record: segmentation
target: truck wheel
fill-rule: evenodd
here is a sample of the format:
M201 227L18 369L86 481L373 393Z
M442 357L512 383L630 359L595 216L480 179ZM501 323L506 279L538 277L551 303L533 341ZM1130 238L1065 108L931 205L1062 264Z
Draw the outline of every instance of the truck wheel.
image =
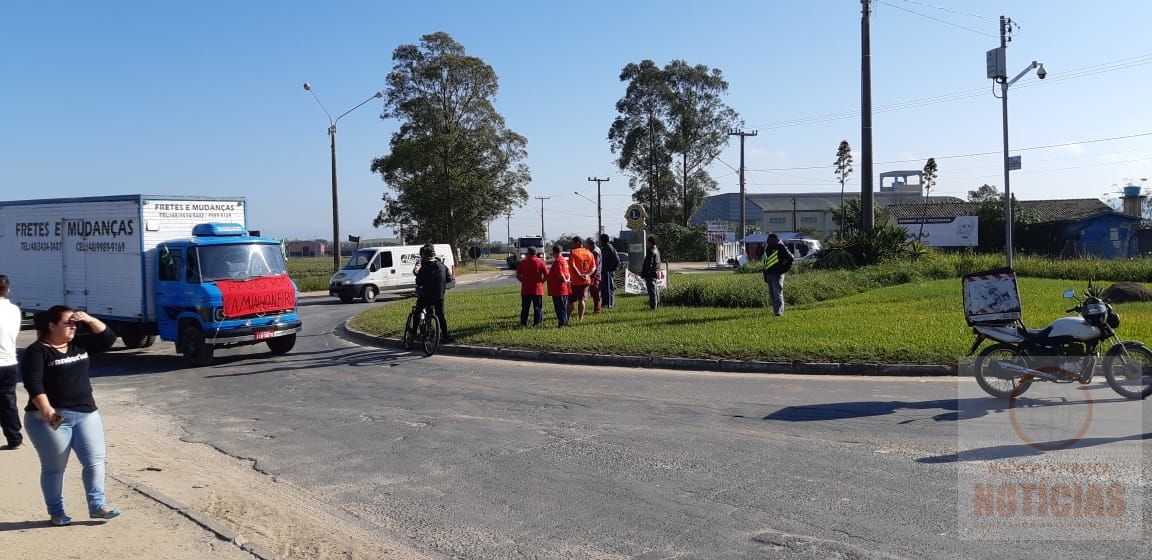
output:
M345 304L353 303L354 299L352 296L351 296L340 295L342 296L339 296L341 302Z
M272 354L276 355L285 354L292 350L295 344L297 336L295 332L292 334L273 338L268 340L267 344Z
M186 360L192 365L198 367L207 366L212 362L214 351L214 347L205 341L202 330L196 326L187 326L182 331L179 344L180 351Z
M362 292L362 297L365 303L371 303L375 301L377 297L378 292L375 286L368 285L370 286L365 286Z
M155 341L155 335L147 335L136 332L126 332L121 335L121 340L125 347L129 349L147 348L153 345Z

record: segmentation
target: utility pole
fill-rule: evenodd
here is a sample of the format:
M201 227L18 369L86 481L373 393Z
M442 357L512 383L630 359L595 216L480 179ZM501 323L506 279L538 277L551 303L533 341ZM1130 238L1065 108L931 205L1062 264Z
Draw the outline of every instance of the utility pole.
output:
M508 243L511 244L512 242L512 237L510 233L510 225L511 211L510 209L506 215L506 224L507 228L506 237Z
M542 243L545 239L544 218L544 201L549 199L552 197L534 197L541 201L541 208L540 212L541 222L541 237Z
M604 234L604 229L602 221L601 185L602 182L609 182L611 178L604 178L590 177L586 180L597 183L597 208L598 230L598 234Z
M1014 242L1013 238L1014 228L1012 202L1009 177L1010 173L1009 163L1008 108L1007 96L1008 92L1008 79L1006 74L1001 80L1002 119L1004 192L1005 245L1006 267L1013 268L1013 262ZM1007 43L1011 40L1009 35L1012 21L1004 16L1000 16L999 20L1000 40L1000 46L1005 52L1005 60Z
M792 211L792 219L793 231L799 232L799 228L797 220L797 201L795 196L791 196L791 200L793 208Z
M742 240L746 235L746 211L745 168L744 145L746 136L758 136L758 131L747 132L743 131L733 130L729 132L730 136L740 136L740 157L739 172L740 194L740 220L738 240Z
M872 231L874 226L873 185L872 109L871 98L870 32L869 22L871 13L870 6L871 0L861 0L862 5L861 40L861 97L862 137L861 142L862 154L861 207L862 231L866 234Z

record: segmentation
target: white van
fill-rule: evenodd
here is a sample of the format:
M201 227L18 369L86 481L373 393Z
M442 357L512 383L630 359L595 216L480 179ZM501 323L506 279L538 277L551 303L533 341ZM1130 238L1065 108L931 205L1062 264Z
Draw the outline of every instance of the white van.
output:
M373 302L381 292L406 292L415 290L414 266L419 262L421 245L408 245L404 246L374 247L361 248L351 256L341 270L330 277L329 294L340 298L343 303L350 303L355 299L359 298L366 302ZM455 286L455 259L449 244L435 244L436 255L448 268L450 277L447 289Z
M781 241L789 250L795 258L799 260L814 259L817 252L822 249L822 245L820 241L813 239L797 238Z

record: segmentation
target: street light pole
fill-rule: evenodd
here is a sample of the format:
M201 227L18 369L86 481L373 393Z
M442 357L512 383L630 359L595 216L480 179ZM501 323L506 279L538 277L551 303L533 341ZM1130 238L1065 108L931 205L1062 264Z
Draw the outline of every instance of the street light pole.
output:
M590 177L586 180L597 183L597 198L596 203L597 207L598 229L598 234L600 235L604 234L604 229L602 221L601 187L601 183L610 181L610 178L602 178Z
M1013 232L1014 228L1012 202L1010 186L1010 170L1008 114L1008 91L1011 86L1034 69L1041 80L1046 79L1047 73L1042 63L1034 61L1011 80L1007 79L1006 66L1006 50L1010 29L1013 24L1009 18L1000 16L1001 47L987 52L988 77L1000 82L1001 86L1003 142L1003 164L1004 186L1005 245L1006 267L1013 267Z
M331 123L328 132L330 139L331 161L331 182L333 237L333 273L340 269L340 257L339 218L339 205L337 175L336 138L336 125L341 118L372 100L383 97L382 91L378 91L372 96L333 119L308 82L302 84L305 90L309 91L325 113Z

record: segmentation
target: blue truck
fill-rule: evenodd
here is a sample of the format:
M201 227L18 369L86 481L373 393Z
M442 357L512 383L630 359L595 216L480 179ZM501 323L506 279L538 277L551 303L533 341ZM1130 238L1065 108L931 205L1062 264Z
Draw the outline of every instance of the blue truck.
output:
M149 347L158 339L175 343L175 349L193 366L210 365L216 349L265 343L273 355L291 352L302 324L297 313L298 289L288 276L282 244L278 240L251 235L246 226L246 203L243 198L158 195L113 196L0 202L0 273L9 276L13 288L9 299L24 311L34 313L59 304L83 310L109 324L127 349Z

